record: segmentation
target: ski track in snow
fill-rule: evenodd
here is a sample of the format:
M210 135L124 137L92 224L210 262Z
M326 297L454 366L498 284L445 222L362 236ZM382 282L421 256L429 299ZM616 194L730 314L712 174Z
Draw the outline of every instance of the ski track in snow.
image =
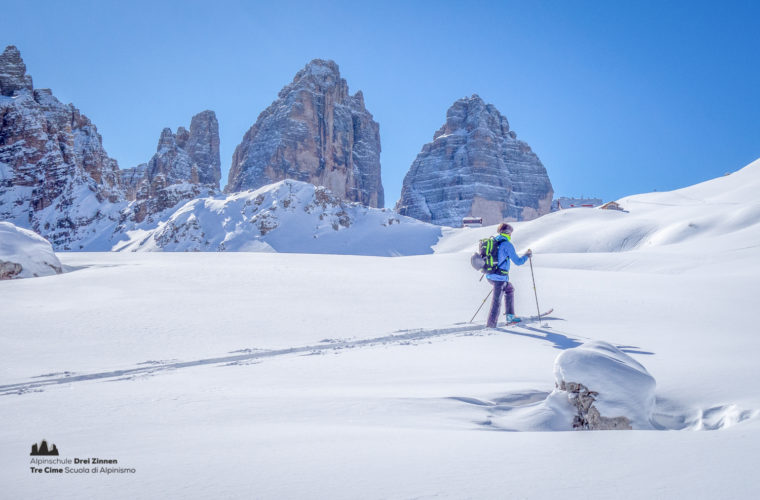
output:
M592 339L576 335L572 336L566 335L548 325L529 326L538 322L537 316L524 319L521 325L500 326L491 330L484 325L460 323L448 328L398 330L392 334L374 338L351 340L325 338L317 344L270 350L254 348L247 348L231 351L229 356L212 357L190 361L166 360L149 360L138 363L132 368L85 374L67 371L32 376L30 381L0 386L0 396L21 395L31 392L41 392L48 386L99 380L106 382L117 382L158 375L162 372L207 365L234 366L257 364L268 358L290 355L310 356L348 349L386 345L417 345L415 341L452 336L466 336L507 334L527 337L548 342L556 349L563 350L575 348ZM653 423L656 430L718 430L760 416L760 411L742 409L733 403L704 409L697 408L685 409L676 403L658 398ZM525 390L517 392L503 394L489 401L466 396L451 396L446 399L483 409L483 418L473 423L482 430L505 432L520 432L519 429L504 428L495 423L494 419L509 412L541 403L549 396L549 391ZM630 354L649 355L656 354L632 345L616 345L618 349ZM541 317L542 321L562 321L561 317Z
M12 384L0 385L0 396L42 391L42 387L94 380L126 380L141 376L157 375L159 372L206 365L221 365L225 366L256 363L267 358L296 354L308 356L338 350L389 344L410 345L415 341L452 335L468 336L482 334L500 334L505 333L530 337L549 342L559 349L567 349L581 345L581 341L549 330L526 326L538 320L528 319L524 324L508 328L500 327L489 329L484 325L462 324L447 328L400 330L389 335L373 338L352 340L326 339L315 345L297 346L280 349L268 350L249 348L231 351L232 355L207 358L190 361L164 360L148 360L137 364L136 367L88 374L79 374L69 371L44 374L31 377L36 380ZM541 320L560 320L555 317L546 317ZM627 352L652 354L637 350ZM519 328L527 332L518 331L514 328ZM632 346L622 346L628 350Z

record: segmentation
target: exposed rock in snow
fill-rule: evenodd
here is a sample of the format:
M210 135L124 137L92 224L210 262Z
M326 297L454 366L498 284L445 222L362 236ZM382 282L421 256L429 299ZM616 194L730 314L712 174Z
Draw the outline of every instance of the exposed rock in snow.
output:
M29 230L18 227L8 222L0 222L0 280L43 276L62 273L62 267L49 242L37 234Z
M577 411L572 424L574 429L599 430L628 429L650 429L655 402L655 380L642 365L629 356L610 344L600 341L593 341L563 352L556 359L554 368L555 380L558 391L566 393L569 400Z
M336 62L316 59L296 74L292 83L282 89L276 101L263 111L235 151L225 192L230 193L257 188L285 179L293 179L327 187L336 197L374 207L381 207L385 204L380 172L380 147L379 126L365 107L362 91L350 96L346 81L341 77Z
M0 57L0 84L2 91L0 98L0 219L11 221L20 226L30 228L49 239L57 249L77 249L76 242L81 241L103 224L113 223L114 204L123 201L117 162L106 154L96 127L71 104L65 105L57 100L49 89L33 89L17 49L10 45Z
M408 255L429 253L441 234L441 228L401 216L389 209L377 209L342 200L323 187L292 180L285 180L256 190L237 193L225 197L221 196L195 199L184 204L165 221L159 223L156 229L134 232L130 241L117 245L116 250L213 251L265 251L370 255Z
M577 430L632 430L630 421L626 416L620 416L611 418L602 416L594 405L599 393L590 390L582 384L572 383L565 383L564 381L559 384L559 389L568 393L569 401L576 407L577 413L574 417L572 427Z
M180 201L193 198L202 194L213 194L218 191L221 174L220 165L218 123L214 112L208 110L193 116L189 130L179 126L176 135L169 128L165 128L160 136L156 153L149 162L120 172L122 183L126 190L127 199L137 201L130 206L130 217L141 223L145 218L174 206Z
M529 220L550 212L553 190L545 168L536 155L526 143L516 139L516 133L510 130L508 121L493 105L487 104L477 95L457 100L448 111L446 123L434 134L433 142L424 145L404 179L401 197L396 207L399 213L438 225L461 227L463 216L482 217L484 226L507 220Z

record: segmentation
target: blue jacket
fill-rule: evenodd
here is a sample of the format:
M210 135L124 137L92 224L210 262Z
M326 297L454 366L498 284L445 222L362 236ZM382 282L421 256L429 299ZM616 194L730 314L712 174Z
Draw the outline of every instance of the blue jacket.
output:
M514 247L509 238L508 238L503 234L499 234L494 239L501 242L499 248L498 253L499 269L509 272L510 266L510 260L514 262L517 266L524 264L528 257L525 255L521 257L518 256ZM487 274L486 279L493 281L509 281L509 275L493 273L494 274Z

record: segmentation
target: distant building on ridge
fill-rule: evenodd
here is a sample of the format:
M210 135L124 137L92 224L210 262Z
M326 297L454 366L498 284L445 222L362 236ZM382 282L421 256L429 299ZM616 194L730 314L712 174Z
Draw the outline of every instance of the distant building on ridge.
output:
M481 217L474 217L470 216L468 217L464 217L462 220L462 227L482 227L483 223L483 218Z
M554 200L553 201L551 210L552 212L564 209L581 207L590 208L599 206L603 204L603 200L598 198L577 198L561 197Z
M599 207L600 209L611 210L625 211L620 204L614 201L611 201Z

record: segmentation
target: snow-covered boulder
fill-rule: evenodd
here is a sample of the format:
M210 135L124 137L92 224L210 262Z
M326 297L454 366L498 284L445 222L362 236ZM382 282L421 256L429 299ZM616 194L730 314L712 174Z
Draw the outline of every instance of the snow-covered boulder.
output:
M556 385L556 392L565 393L569 401L577 410L573 423L573 428L595 430L630 429L652 429L651 419L655 403L655 380L640 363L610 344L600 341L593 341L563 352L555 360L554 372Z
M60 262L53 250L50 242L32 231L18 227L8 222L0 222L0 280L9 279L35 277L62 273L62 267Z
M501 401L477 403L488 409L489 415L483 423L493 429L516 431L627 430L649 430L657 428L653 423L655 403L655 380L642 365L614 346L603 341L592 341L564 351L556 358L554 363L555 389L542 400L526 398L522 394L517 397L501 398Z

